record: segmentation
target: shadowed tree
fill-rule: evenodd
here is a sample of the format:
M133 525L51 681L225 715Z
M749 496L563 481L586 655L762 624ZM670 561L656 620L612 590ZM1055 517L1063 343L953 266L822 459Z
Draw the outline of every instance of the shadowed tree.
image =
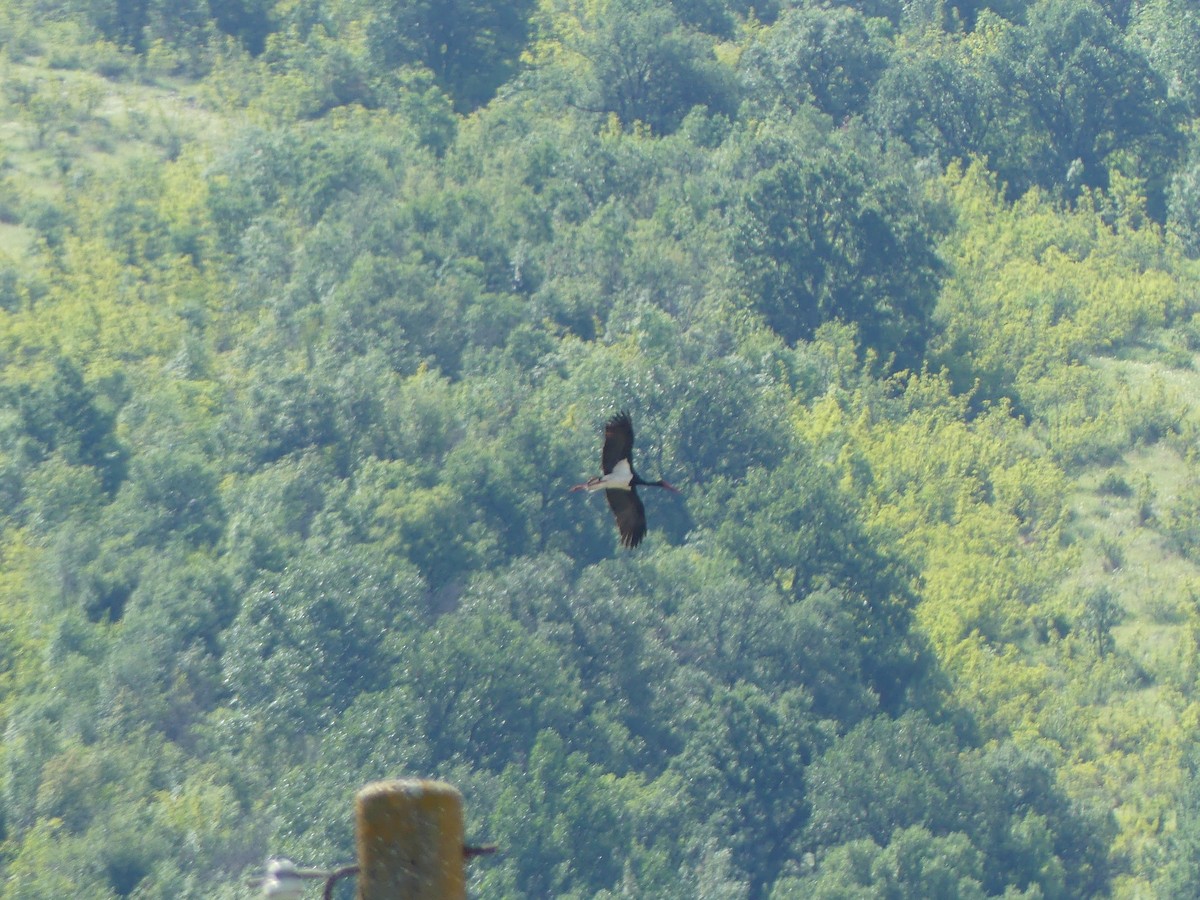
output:
M532 0L390 0L370 7L373 19L369 37L375 57L386 67L423 65L433 72L439 83L451 96L457 109L465 112L483 105L515 72L529 33L529 17L535 6Z
M887 65L887 46L884 40L872 31L863 15L850 6L803 6L786 10L772 26L762 31L741 57L740 74L747 93L756 108L767 112L776 103L793 110L803 103L811 103L838 122L863 111L873 86Z
M993 148L999 172L1017 195L1033 183L1045 187L1068 184L1068 172L1079 186L1106 188L1115 153L1127 152L1139 163L1138 172L1149 179L1151 214L1161 219L1166 174L1180 146L1175 112L1167 97L1166 84L1139 49L1125 37L1101 7L1090 0L1042 0L1029 9L1027 27L1010 30L996 60L1003 90L1018 99L1004 139Z
M29 387L17 389L15 401L26 434L31 440L24 449L36 458L57 451L68 464L89 466L95 469L105 491L113 492L126 475L127 454L117 441L114 431L115 415L105 408L96 391L85 383L80 369L68 358L60 356L55 359L51 376Z
M753 151L766 161L747 181L734 214L734 255L749 298L763 314L768 324L788 342L810 339L822 323L834 321L857 325L864 344L884 357L896 353L899 365L917 360L927 339L939 278L939 264L935 253L932 208L916 191L916 186L901 161L881 151L866 135L854 129L831 144L802 149L778 133Z
M556 62L553 73L570 104L586 111L615 115L622 124L645 123L656 133L672 132L694 106L705 106L714 112L733 109L732 78L713 55L713 39L681 21L672 6L651 0L611 0L577 17L573 12L555 18L542 39L555 55L572 62Z

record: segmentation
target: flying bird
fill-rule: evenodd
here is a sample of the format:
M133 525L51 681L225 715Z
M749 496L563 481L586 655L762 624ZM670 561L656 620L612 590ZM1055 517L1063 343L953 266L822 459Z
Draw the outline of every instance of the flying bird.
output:
M603 490L614 515L622 544L630 549L638 546L647 531L644 506L636 490L636 486L654 486L678 493L678 489L664 480L644 481L632 467L632 453L634 434L629 414L623 411L611 417L605 425L601 464L602 475L591 478L587 482L573 486L570 491L592 491Z

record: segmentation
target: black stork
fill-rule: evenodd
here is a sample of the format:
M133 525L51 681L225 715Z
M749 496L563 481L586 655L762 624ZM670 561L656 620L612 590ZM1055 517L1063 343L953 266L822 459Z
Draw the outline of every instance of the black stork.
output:
M644 506L636 491L637 486L659 487L675 493L680 491L664 480L644 481L632 467L632 453L634 434L629 413L622 411L611 417L605 425L601 463L602 475L590 479L586 482L572 487L572 491L592 491L603 490L614 515L622 544L630 549L638 546L647 531Z

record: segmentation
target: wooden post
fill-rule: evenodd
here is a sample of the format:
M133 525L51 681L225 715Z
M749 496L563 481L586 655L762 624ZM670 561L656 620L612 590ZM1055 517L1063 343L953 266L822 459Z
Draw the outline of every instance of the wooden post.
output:
M357 851L359 864L358 900L466 900L466 888L462 794L455 788L443 782L412 779L372 782L361 789L356 796Z

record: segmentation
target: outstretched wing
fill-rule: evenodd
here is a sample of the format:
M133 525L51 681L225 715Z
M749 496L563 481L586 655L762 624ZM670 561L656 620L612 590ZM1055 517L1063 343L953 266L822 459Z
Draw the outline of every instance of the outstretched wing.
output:
M632 466L631 456L634 438L634 434L630 417L627 412L623 411L610 418L605 427L601 469L603 474L611 473L615 465L623 459L628 460Z
M642 502L635 490L613 490L604 491L616 521L621 543L628 548L634 548L641 542L646 532L646 523L644 507Z

